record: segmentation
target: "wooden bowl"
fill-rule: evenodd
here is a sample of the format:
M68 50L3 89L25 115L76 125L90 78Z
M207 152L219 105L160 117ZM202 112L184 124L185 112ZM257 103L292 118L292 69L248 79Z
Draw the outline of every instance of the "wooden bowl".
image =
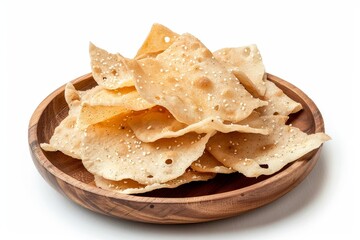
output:
M280 171L270 176L261 176L257 178L247 178L238 173L227 175L219 175L213 179L205 182L193 182L174 189L161 189L139 195L128 195L116 193L98 188L94 185L93 176L83 166L81 161L73 159L59 152L46 152L41 149L39 143L48 142L55 128L67 114L68 108L64 98L64 85L49 95L36 109L30 121L28 135L31 154L34 163L43 178L58 191L81 206L99 213L114 217L137 221L152 223L171 224L205 222L234 216L267 204L277 199L291 190L301 182L313 168L319 158L320 148L315 150L298 160L288 165ZM268 74L268 79L276 84L289 96L303 105L304 109L290 117L289 122L308 133L320 132L324 131L323 117L312 100L298 88L287 82L275 76ZM96 85L90 73L73 80L75 87L80 90L86 90Z

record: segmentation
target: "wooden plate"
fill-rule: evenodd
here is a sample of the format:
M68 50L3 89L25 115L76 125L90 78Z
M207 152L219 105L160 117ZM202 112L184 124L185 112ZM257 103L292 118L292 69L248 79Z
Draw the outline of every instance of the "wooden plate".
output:
M96 212L110 216L142 222L166 224L205 222L234 216L272 202L291 190L303 180L313 168L319 158L320 148L315 150L298 160L288 165L279 172L270 176L263 176L256 178L247 178L238 173L227 175L219 175L215 178L206 182L196 182L187 184L174 189L161 189L141 195L128 195L116 193L98 188L94 184L92 175L83 166L81 161L73 159L59 152L46 152L41 150L39 143L48 142L55 128L67 114L68 108L64 98L64 85L51 94L37 107L30 121L28 134L30 149L33 161L43 178L58 191L81 206ZM275 76L268 74L268 78L281 88L286 94L303 105L304 109L290 118L288 122L308 133L323 132L324 126L322 117L318 109L311 99L299 89L291 84ZM96 85L91 75L87 74L72 81L78 90L86 90Z

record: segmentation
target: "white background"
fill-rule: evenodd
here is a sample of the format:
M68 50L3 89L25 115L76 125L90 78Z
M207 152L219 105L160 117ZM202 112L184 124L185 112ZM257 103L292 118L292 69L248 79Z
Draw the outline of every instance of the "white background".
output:
M0 85L1 108L1 186L0 239L26 238L47 239L171 239L301 239L315 237L345 237L349 239L359 234L359 190L359 132L358 128L359 94L355 84L355 71L360 41L359 35L360 25L360 9L348 1L246 1L133 1L0 1L1 45ZM299 87L313 99L320 109L325 120L326 131L334 139L325 144L319 162L309 176L294 190L277 201L260 209L229 219L210 223L179 226L163 226L137 223L113 219L85 210L53 190L41 177L33 165L29 152L27 137L28 122L37 105L52 91L69 81L90 71L88 52L89 40L112 52L119 52L126 57L133 57L154 22L162 23L178 33L189 32L198 37L211 50L226 47L234 47L256 42L262 54L267 71L284 79Z

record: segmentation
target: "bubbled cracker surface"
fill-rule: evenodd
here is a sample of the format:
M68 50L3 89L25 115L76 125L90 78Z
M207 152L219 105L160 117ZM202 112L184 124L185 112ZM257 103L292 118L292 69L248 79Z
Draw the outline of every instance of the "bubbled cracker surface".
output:
M330 139L325 133L307 134L294 127L285 124L286 118L279 116L267 121L273 130L269 135L251 134L241 133L235 132L227 134L218 133L209 140L207 149L215 158L226 166L231 168L243 174L248 177L256 177L262 175L270 175L278 171L287 164L296 160L312 150L317 148L324 142Z
M137 77L135 84L140 95L147 101L167 108L178 121L188 124L195 123L209 117L216 117L223 121L228 121L235 122L240 121L247 117L255 109L268 103L255 98L243 87L232 73L228 72L226 68L215 59L210 51L197 39L189 34L183 34L166 50L155 58L150 58L142 59L139 63L142 69L135 69Z
M265 94L266 88L264 81L265 73L265 68L263 64L261 55L256 45L252 45L235 48L225 48L215 51L214 55L216 59L226 66L227 69L234 74L245 87L250 91L258 96L262 96Z
M135 135L126 122L126 117L120 116L110 120L96 124L88 127L83 140L82 160L84 165L89 172L103 177L107 179L116 181L124 179L132 179L142 184L162 183L181 176L190 165L201 156L205 148L207 142L212 133L202 135L194 133L190 133L176 138L166 139L161 139L152 143L146 143L137 139Z
M176 120L172 114L164 108L158 107L143 112L143 113L131 115L128 120L128 124L134 132L137 138L145 142L153 142L159 139L166 138L171 138L181 136L190 132L205 133L213 132L214 130L222 132L233 132L231 131L247 132L263 134L268 134L268 129L260 125L256 125L256 127L250 127L251 121L241 124L226 124L217 118L212 118L210 117L199 122L189 125L184 124Z
M91 62L92 74L95 81L101 86L107 89L117 89L123 87L134 86L134 76L132 72L128 68L129 59L125 58L119 54L113 54L109 53L103 49L96 47L94 44L90 43L89 50Z
M266 94L265 92L264 98L268 103L268 105L261 108L257 110L263 115L270 115L277 114L287 116L292 113L296 113L302 109L302 105L299 103L293 100L289 97L279 88L272 82L268 80L265 81L266 89Z

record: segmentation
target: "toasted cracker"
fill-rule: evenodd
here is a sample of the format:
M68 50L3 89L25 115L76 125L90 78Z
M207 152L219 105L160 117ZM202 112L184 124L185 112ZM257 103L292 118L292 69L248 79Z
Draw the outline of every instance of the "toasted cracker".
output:
M154 24L153 24L151 29L147 37L141 47L138 51L136 55L135 59L139 59L151 56L151 57L155 57L166 49L174 42L179 35L168 28L160 24L156 23Z
M138 139L145 142L153 142L159 139L166 138L171 138L181 136L190 132L205 133L213 132L214 130L222 132L230 132L235 131L252 133L267 134L270 132L262 125L256 125L256 127L252 127L252 121L248 120L242 124L225 124L217 118L208 118L196 123L189 125L184 124L176 120L165 108L160 107L156 107L147 111L143 111L142 113L131 115L128 120L129 125Z
M54 132L48 143L41 143L40 145L43 150L48 151L60 151L69 156L79 159L81 158L81 140L83 132L76 126L77 116L79 112L80 106L80 95L78 91L74 87L70 82L65 87L65 91L64 93L65 99L68 104L69 108L68 116L61 121L59 125L55 128Z
M185 123L189 125L200 121L210 117L217 118L223 121L237 122L242 120L251 114L254 109L266 105L267 102L255 98L243 87L232 73L228 72L226 68L215 59L210 51L197 39L189 34L183 34L169 47L155 58L150 58L142 59L139 63L139 68L133 69L138 77L135 84L137 89L142 97L149 102L167 108L178 121Z
M225 48L215 51L214 54L215 58L226 66L227 69L233 73L246 88L246 89L252 93L256 96L262 96L265 94L266 88L264 80L265 78L265 68L263 64L261 55L256 45L252 45L235 48Z
M151 104L142 98L140 96L134 87L128 87L115 90L107 90L100 86L96 86L97 90L93 90L87 94L83 94L82 99L80 111L78 118L78 126L83 129L92 124L98 123L117 115L121 114L125 114L129 113L133 111L138 111L150 108L154 106L154 104Z
M271 115L275 114L287 116L290 114L295 113L301 110L302 109L302 105L289 97L279 88L276 85L276 84L268 80L265 80L266 91L264 97L264 99L270 103L266 106L259 108L258 111L263 115Z
M231 168L243 174L248 177L257 177L261 175L270 175L280 170L287 164L300 158L309 152L319 147L324 142L330 139L325 133L317 133L308 135L297 128L285 124L287 117L281 116L271 116L268 120L268 124L272 126L273 132L268 135L253 134L233 132L228 134L218 133L209 140L208 146L207 150L219 161L226 166Z
M103 49L99 48L90 42L89 50L91 61L92 74L95 81L101 86L107 89L116 89L130 86L134 86L134 80L135 76L129 69L128 64L131 64L131 60L124 57L118 53L114 54L109 53Z
M118 181L124 179L132 179L142 184L163 183L181 176L190 165L201 156L205 148L205 144L213 133L203 134L190 133L176 138L168 139L161 139L155 142L147 143L140 141L126 123L128 117L124 116L117 116L110 120L99 123L88 127L83 140L83 146L82 157L83 163L89 172L103 177L110 180Z

